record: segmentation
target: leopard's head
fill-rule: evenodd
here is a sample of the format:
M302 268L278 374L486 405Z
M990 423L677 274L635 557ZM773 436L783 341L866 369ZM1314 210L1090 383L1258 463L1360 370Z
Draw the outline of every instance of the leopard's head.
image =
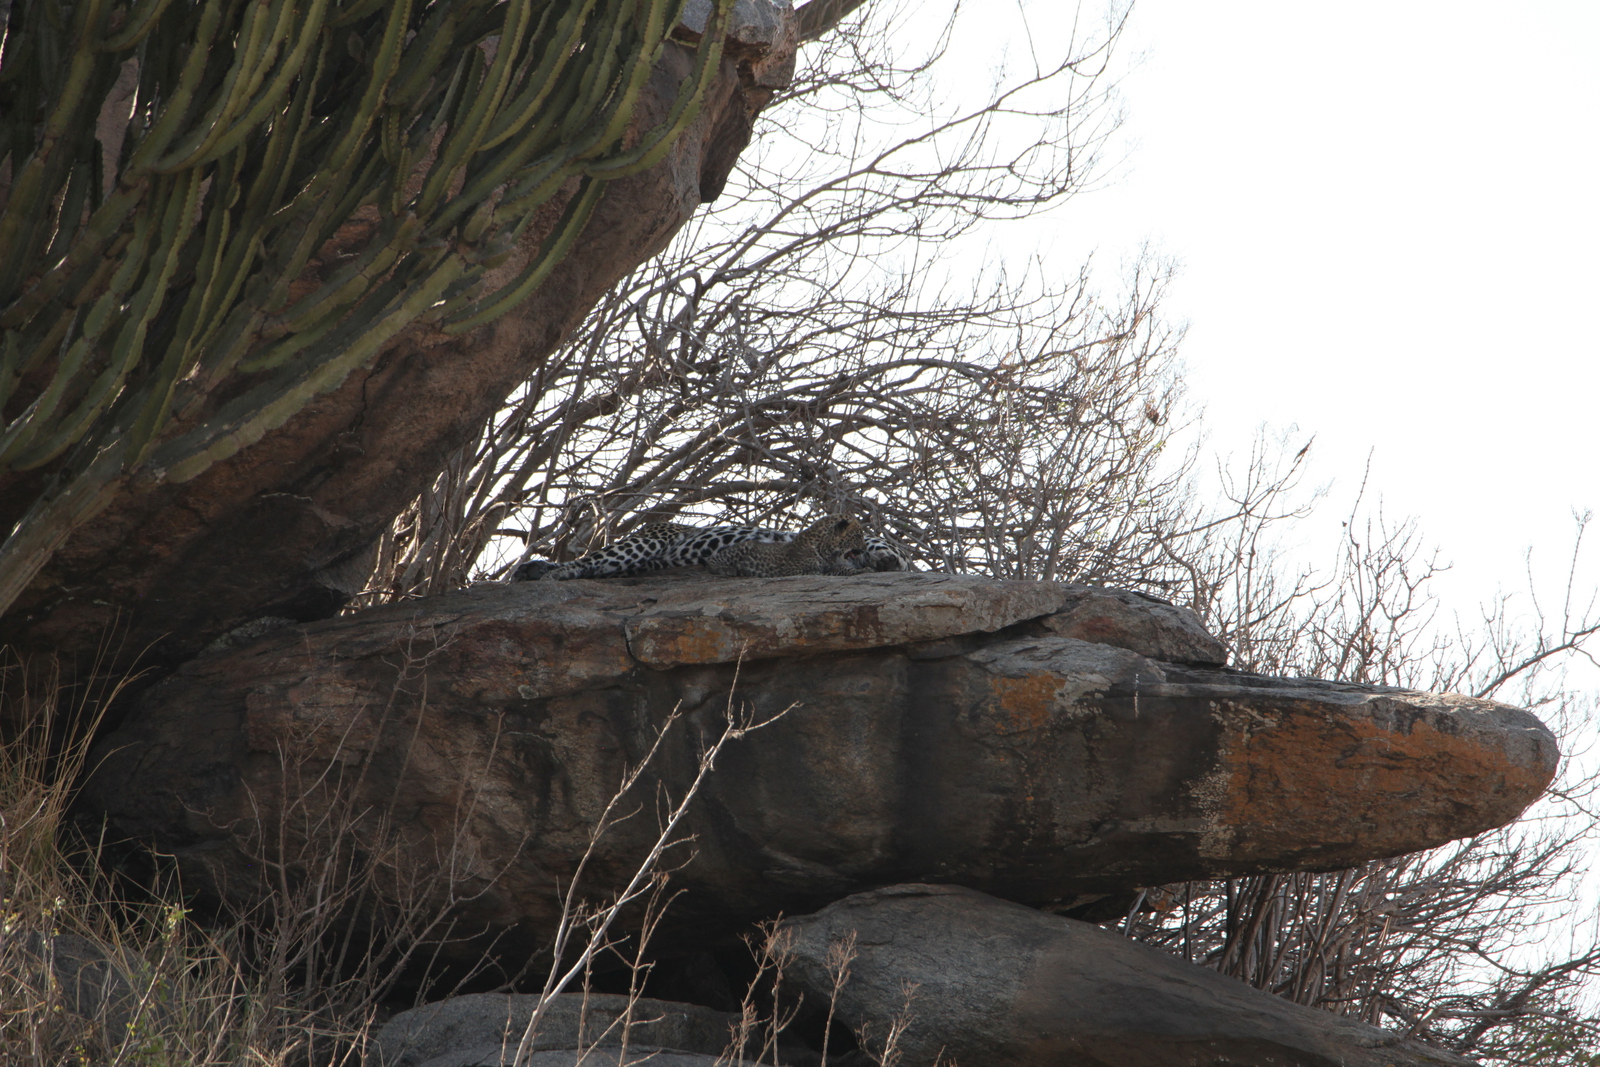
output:
M828 516L814 523L801 532L796 539L796 545L810 549L827 562L857 562L866 549L864 529L858 521L850 517Z

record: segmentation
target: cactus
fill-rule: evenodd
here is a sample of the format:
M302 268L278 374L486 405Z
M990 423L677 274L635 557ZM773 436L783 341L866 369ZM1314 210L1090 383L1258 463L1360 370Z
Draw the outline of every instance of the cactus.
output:
M682 0L79 0L10 5L0 57L0 188L11 178L0 222L0 487L35 470L49 477L0 550L0 611L4 611L71 531L120 493L189 479L283 424L317 394L334 388L400 330L419 321L450 335L487 324L528 296L568 251L607 183L655 164L695 117L719 62L721 29L732 0L716 0L691 71L660 125L627 136L642 89L686 3ZM536 211L567 191L560 220L518 276L491 288L484 275L508 256ZM306 266L358 211L373 230L360 252L305 292Z

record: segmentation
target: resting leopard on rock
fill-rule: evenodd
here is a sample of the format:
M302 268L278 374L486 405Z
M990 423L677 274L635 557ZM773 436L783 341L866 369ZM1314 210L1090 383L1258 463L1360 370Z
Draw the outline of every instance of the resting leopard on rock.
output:
M539 559L520 563L512 572L511 581L546 580L635 576L677 566L708 565L722 551L741 546L780 548L795 542L803 535L794 531L743 526L692 527L674 523L646 524L601 549L559 566ZM863 547L846 562L833 564L833 570L786 571L782 573L821 573L852 574L876 571L905 571L914 569L905 551L895 543L878 535L862 533ZM748 566L777 565L782 557L768 553L758 553L745 561ZM835 515L812 525L806 532L823 528L840 518ZM796 565L795 557L787 557L789 565ZM713 573L730 573L713 569Z

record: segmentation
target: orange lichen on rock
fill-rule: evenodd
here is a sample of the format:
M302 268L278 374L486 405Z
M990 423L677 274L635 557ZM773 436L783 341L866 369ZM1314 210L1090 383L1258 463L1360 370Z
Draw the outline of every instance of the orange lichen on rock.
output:
M1236 857L1243 844L1264 856L1281 854L1296 841L1360 841L1363 852L1399 853L1414 848L1419 836L1445 838L1483 831L1510 821L1543 792L1554 775L1555 761L1525 751L1534 741L1477 721L1489 702L1437 697L1438 706L1419 709L1376 696L1350 705L1349 714L1334 716L1307 701L1281 699L1272 705L1217 702L1214 712L1222 725L1220 777L1225 783L1210 814L1228 831L1229 849Z
M1021 677L993 677L990 682L994 694L996 714L993 721L1000 732L1020 733L1043 733L1051 727L1066 688L1059 677L1045 672Z

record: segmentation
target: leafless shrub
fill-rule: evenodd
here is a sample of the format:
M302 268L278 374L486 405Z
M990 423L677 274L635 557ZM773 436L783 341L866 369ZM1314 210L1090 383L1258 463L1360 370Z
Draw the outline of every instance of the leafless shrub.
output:
M401 980L427 989L432 980L431 956L445 943L482 932L459 929L453 916L492 885L496 874L479 872L458 849L462 834L449 834L449 848L420 863L415 835L394 819L417 727L427 710L425 677L431 662L448 649L449 633L415 633L395 651L395 678L370 724L376 736L400 735L403 754L387 804L371 801L372 760L346 754L349 726L328 753L309 736L327 727L310 717L298 724L306 736L291 736L279 743L277 779L252 816L233 829L234 841L260 876L258 885L228 885L222 903L226 926L250 948L254 1016L249 1041L262 1046L300 1050L315 1063L331 1063L360 1054L361 1038ZM453 814L457 827L471 820L478 798L469 785ZM457 982L471 981L471 972L454 976Z
M1528 821L1427 853L1378 861L1345 871L1280 875L1170 886L1145 891L1122 925L1126 932L1291 1000L1395 1028L1451 1051L1506 1065L1586 1065L1600 1038L1600 1021L1588 1000L1600 971L1600 932L1591 920L1574 923L1577 887L1596 842L1587 806L1600 781L1569 758L1556 789ZM1165 544L1194 579L1195 601L1236 649L1236 665L1249 670L1497 696L1536 708L1565 736L1593 707L1550 673L1564 654L1581 654L1600 626L1593 600L1580 601L1574 578L1588 516L1580 516L1567 589L1559 615L1547 615L1538 604L1530 627L1513 625L1505 598L1485 609L1480 628L1442 629L1429 583L1442 569L1412 523L1393 524L1353 508L1330 572L1287 568L1273 536L1303 511L1285 502L1291 481L1272 508L1213 528L1183 544ZM1259 449L1247 478L1283 482L1262 463L1268 453Z
M81 717L61 714L63 691L54 672L29 673L29 664L9 659L0 670L0 695L5 706L4 735L0 737L0 1059L21 1065L55 1064L79 1049L104 1050L107 1043L82 1016L99 1016L106 1025L113 1014L124 1033L148 1010L148 1001L126 976L137 975L136 959L113 945L92 961L79 938L94 938L102 932L97 925L81 923L73 905L93 883L62 854L59 843L76 779L84 764L98 709L90 708ZM69 960L99 971L106 993L97 999L93 990L78 990L59 965ZM78 734L62 738L57 731L66 722L87 724Z
M772 921L760 924L755 932L745 935L744 940L756 964L755 972L746 986L740 1006L739 1019L733 1030L728 1048L718 1060L717 1067L746 1067L751 1064L777 1063L779 1038L792 1023L799 1009L799 1003L790 1004L785 997L784 974L793 957L793 934ZM824 1031L822 1057L826 1062L828 1037L831 1030L832 1008L830 1003L827 1026Z
M907 542L926 564L951 570L1166 586L1176 572L1147 535L1151 526L1184 527L1186 464L1166 455L1181 420L1174 331L1158 315L1167 269L1147 259L1131 269L1121 296L1101 297L1087 268L1057 280L1038 264L1017 277L996 269L969 281L940 280L954 261L940 258L980 221L1024 216L1082 189L1116 120L1104 71L1121 26L1069 45L1065 62L998 88L991 100L904 137L904 127L933 108L917 80L942 54L896 61L884 11L822 43L745 156L726 198L661 257L618 284L588 320L400 520L380 547L380 563L365 602L459 585L481 556L484 573L502 575L520 555L577 555L643 522L690 516L769 524L801 520L795 508L852 512Z
M718 1067L731 1067L780 1062L779 1038L799 1013L805 998L800 994L791 1005L784 996L784 970L792 963L794 934L777 921L760 925L758 933L745 939L758 967L748 986L741 1007L741 1018L727 1053L718 1060ZM829 944L823 963L830 980L819 1043L820 1067L827 1067L838 1046L833 1036L844 1028L837 1017L840 999L851 978L852 967L857 956L856 934L852 932ZM913 1019L917 984L908 982L903 985L903 1000L899 1009L889 1018L880 1036L872 1025L864 1024L853 1035L860 1052L847 1053L855 1063L862 1056L881 1067L895 1067L903 1058L900 1040ZM928 1067L955 1067L942 1058Z
M515 1063L520 1067L532 1053L534 1039L547 1002L585 976L596 957L618 947L610 932L617 920L634 902L649 897L641 929L634 936L632 993L635 999L645 966L644 953L649 937L664 908L664 894L670 871L665 862L669 852L690 843L679 835L679 825L707 778L714 772L716 759L726 745L781 719L791 708L762 720L735 710L731 692L723 732L702 749L694 778L678 797L662 794L658 799L660 830L655 842L639 863L628 883L601 904L586 903L581 894L588 890L582 874L604 835L621 821L638 816L640 808L626 806L679 716L677 710L662 723L651 747L636 766L630 769L590 832L590 840L564 896L560 921L550 950L551 962L541 993L541 1002L533 1011L516 1050Z

